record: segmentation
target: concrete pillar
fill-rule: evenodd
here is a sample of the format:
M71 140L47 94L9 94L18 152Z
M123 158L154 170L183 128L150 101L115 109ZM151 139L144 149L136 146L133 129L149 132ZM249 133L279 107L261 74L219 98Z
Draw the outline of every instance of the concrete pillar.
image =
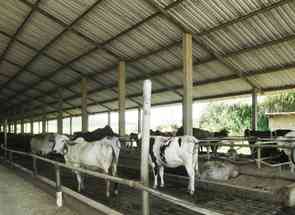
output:
M70 115L70 135L72 135L72 117Z
M83 77L81 83L81 103L82 119L82 132L87 132L88 130L88 121L87 104L87 79Z
M21 134L24 134L24 109L22 109L21 122Z
M44 107L43 111L42 122L42 133L45 134L46 132L46 111Z
M192 51L192 34L188 33L184 33L183 38L183 85L184 89L183 90L184 94L183 101L183 120L184 134L187 135L192 135L192 120L193 116L192 111L192 93L193 87L192 78L193 72Z
M111 126L111 112L110 111L107 113L108 117L108 126Z
M62 134L63 132L63 101L62 92L63 91L59 90L59 100L58 111L57 126L57 132L58 134Z
M138 133L141 133L142 127L141 114L141 109L139 106L138 111Z
M14 123L14 134L18 133L17 132L17 120L15 118Z
M34 122L32 118L30 121L30 133L33 134L34 134Z
M251 125L252 130L256 130L257 128L257 115L258 117L257 112L257 92L255 89L252 93L252 119L251 123L252 121L252 127Z
M118 79L119 77L118 84L119 102L119 134L120 136L124 136L125 134L125 111L126 93L126 68L125 63L124 61L120 61L118 67Z

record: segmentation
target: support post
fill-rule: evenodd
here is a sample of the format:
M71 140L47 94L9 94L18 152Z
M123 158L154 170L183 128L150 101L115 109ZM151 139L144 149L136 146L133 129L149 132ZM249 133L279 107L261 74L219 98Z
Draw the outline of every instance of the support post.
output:
M82 94L81 99L81 103L82 119L82 132L87 132L88 130L88 121L87 104L87 79L83 77L81 83L81 94Z
M42 133L45 134L46 132L46 111L44 107L43 111L42 122Z
M70 135L72 135L72 116L70 116Z
M17 120L15 118L14 123L14 134L17 134Z
M56 203L58 207L62 207L63 205L62 193L61 184L60 168L57 164L55 167L56 177Z
M34 122L32 118L30 121L30 132L33 136L34 132Z
M63 123L62 118L63 114L62 110L63 112L63 101L62 92L60 88L59 90L59 99L58 112L57 127L57 132L58 134L62 134L63 132Z
M4 146L6 150L7 148L7 119L5 119L4 122ZM5 149L4 154L5 159L7 159L7 152Z
M192 111L192 92L193 88L192 77L193 70L192 53L192 34L190 33L184 33L183 38L183 84L184 88L183 90L184 94L183 101L183 120L184 134L187 135L192 135L192 120L193 116Z
M38 172L37 167L37 160L33 155L32 161L33 159L33 172L34 176L37 176Z
M119 101L119 134L120 136L124 136L125 134L125 111L126 93L126 74L125 63L124 61L120 61L118 67L118 76L119 80L118 83Z
M149 149L150 145L149 141L150 137L150 124L151 96L151 82L150 80L146 80L144 81L143 92L144 103L143 110L143 124L142 135L141 156L141 180L143 184L144 185L148 187L149 185L149 170L148 165ZM142 209L143 211L143 215L149 215L150 213L149 197L149 193L145 191L142 191L142 197L143 205Z
M111 126L111 113L110 110L107 114L108 118L108 122L107 120L108 126Z
M252 93L252 129L254 132L257 128L257 92L255 89Z
M22 111L21 122L21 134L24 134L24 110L22 107Z
M139 106L138 111L138 133L141 133L142 127L141 114L141 109Z

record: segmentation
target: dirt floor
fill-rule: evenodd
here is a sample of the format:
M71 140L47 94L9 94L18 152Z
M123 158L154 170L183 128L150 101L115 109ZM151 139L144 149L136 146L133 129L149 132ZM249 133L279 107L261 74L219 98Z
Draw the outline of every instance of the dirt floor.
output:
M295 215L295 209L283 208L278 205L263 201L238 197L231 193L214 192L206 190L197 190L195 195L192 197L187 194L186 190L186 186L174 183L168 178L166 181L166 187L159 190L185 200L191 201L200 207L207 208L228 215L247 215L251 214L268 215ZM129 188L125 186L120 186L120 194L109 199L105 198L105 181L92 177L86 177L86 189L81 193L97 201L105 204L125 214L140 214L141 208L141 192ZM266 190L273 190L282 185L293 183L285 180L267 180L251 176L240 176L236 179L230 180L230 184L236 184ZM151 200L152 214L164 215L173 214L188 214L186 215L197 214L162 200L152 197ZM74 190L77 190L77 184L73 173L62 168L62 184ZM53 180L54 180L54 169L51 165L38 161L38 173ZM119 167L119 176L124 178L135 179L139 179L139 174L121 167ZM27 168L32 169L32 162L30 159L22 157L14 157L14 162L18 163ZM127 161L123 158L128 164L136 164L135 160L131 158Z

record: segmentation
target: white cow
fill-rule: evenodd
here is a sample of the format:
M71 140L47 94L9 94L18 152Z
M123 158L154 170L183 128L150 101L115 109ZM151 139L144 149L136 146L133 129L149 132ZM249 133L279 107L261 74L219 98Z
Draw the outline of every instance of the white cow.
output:
M83 138L79 137L73 141L69 141L65 146L64 150L64 154L65 162L70 165L74 167L80 168L80 167L91 170L96 171L101 170L108 175L110 168L112 168L112 175L115 176L117 171L117 166L121 145L118 137L106 137L98 141L88 142ZM84 188L84 184L83 179L78 171L75 171L78 183L78 189L79 193ZM106 196L109 197L110 195L110 183L107 179ZM118 194L117 185L115 184L115 194Z
M44 156L48 155L48 154L53 152L62 154L63 153L63 149L65 144L69 139L66 135L62 135L53 133L49 133L45 134L40 134L33 136L30 142L31 150L32 153L36 154L40 154Z
M203 179L209 180L207 179L220 180L224 180L222 181L228 180L231 178L235 178L239 175L239 171L238 167L228 162L218 161L207 161L207 162L202 165L201 165L200 169L201 169L200 179L205 180Z
M157 180L158 178L158 173L159 173L161 181L160 187L164 187L164 167L175 168L181 166L185 166L187 173L189 177L189 181L188 190L191 195L194 193L195 187L195 174L199 176L198 167L198 153L199 141L195 138L191 136L169 137L155 136L150 137L150 151L149 162L153 169L154 177L154 188L157 188L158 184Z

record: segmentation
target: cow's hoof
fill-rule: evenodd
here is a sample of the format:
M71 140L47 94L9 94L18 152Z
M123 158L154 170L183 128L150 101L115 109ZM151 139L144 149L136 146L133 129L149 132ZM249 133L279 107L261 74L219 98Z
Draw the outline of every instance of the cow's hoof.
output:
M110 197L110 193L108 191L106 194L107 199L108 198Z
M164 184L161 184L160 187L163 188L164 186Z
M114 194L117 195L119 194L119 191L118 190L114 190Z
M157 189L157 185L155 185L154 184L153 189Z

